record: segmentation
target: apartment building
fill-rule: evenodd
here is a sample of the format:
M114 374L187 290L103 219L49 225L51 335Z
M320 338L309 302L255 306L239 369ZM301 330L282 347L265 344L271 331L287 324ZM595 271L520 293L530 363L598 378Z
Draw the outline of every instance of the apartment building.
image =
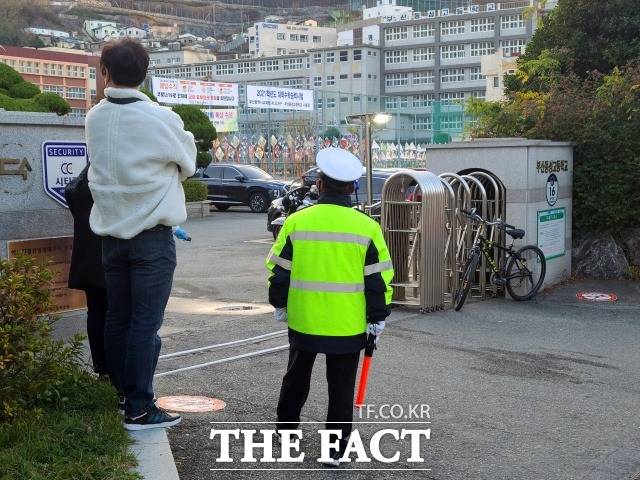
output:
M0 51L0 62L7 64L19 72L25 80L37 85L42 91L56 93L68 100L74 115L84 115L103 95L103 83L99 66L99 56L88 55L84 52L67 49L57 49L53 50L6 46L1 46Z
M206 49L188 48L165 48L152 51L149 52L150 62L150 66L179 65L188 65L198 63L214 62L217 56Z
M311 49L332 47L336 45L337 32L335 28L321 27L311 24L301 24L258 22L248 29L249 43L249 54L255 57L264 57L304 53Z
M471 97L485 98L487 87L481 67L481 58L500 49L504 55L515 57L523 52L527 41L533 33L535 20L526 16L524 10L529 4L528 0L502 4L488 4L453 13L440 11L421 13L415 12L408 17L387 16L378 24L380 31L379 46L367 45L362 35L352 35L351 39L343 37L348 44L313 49L293 55L280 55L151 69L150 75L240 83L240 125L250 121L252 128L265 121L285 122L294 116L298 119L306 114L302 112L255 111L247 109L243 103L243 87L248 83L314 90L316 106L312 119L316 126L342 125L347 114L383 110L393 114L393 120L381 135L387 139L402 141L411 140L427 141L437 132L445 132L456 138L462 134L464 125L464 100Z

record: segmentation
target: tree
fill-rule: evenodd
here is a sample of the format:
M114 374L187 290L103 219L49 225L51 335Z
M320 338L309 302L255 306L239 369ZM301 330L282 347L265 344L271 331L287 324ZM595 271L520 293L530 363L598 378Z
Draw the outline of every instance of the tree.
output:
M548 14L527 45L526 53L519 59L518 64L520 70L527 62L544 60L544 52L548 50L547 58L555 58L561 65L563 74L574 73L581 78L586 78L593 70L608 74L617 66L623 66L640 57L640 11L637 0L609 0L605 2L595 2L591 0L560 0L556 8Z
M173 107L173 111L179 115L183 119L185 129L193 133L198 151L197 163L199 167L204 167L208 166L212 159L209 150L211 149L213 140L218 137L215 128L205 113L198 107L191 105L178 105Z
M335 138L340 139L341 137L341 133L339 129L337 127L331 126L324 132L323 137L326 138L331 139Z
M54 112L60 115L64 115L70 112L71 108L67 101L58 95L53 93L41 93L37 86L25 81L17 71L5 64L0 63L0 108L10 111Z

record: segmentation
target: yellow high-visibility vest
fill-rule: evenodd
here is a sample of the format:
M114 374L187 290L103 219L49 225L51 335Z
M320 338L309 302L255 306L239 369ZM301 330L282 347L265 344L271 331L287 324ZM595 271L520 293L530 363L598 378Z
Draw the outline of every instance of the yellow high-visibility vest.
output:
M287 304L289 328L300 333L324 336L351 336L364 333L366 328L365 276L380 274L386 287L384 295L387 306L391 303L392 289L390 285L394 272L389 252L379 225L367 215L348 207L332 204L319 204L299 211L288 217L266 261L267 268L272 271L276 265L291 272ZM372 248L377 255L375 262L365 265L366 254Z

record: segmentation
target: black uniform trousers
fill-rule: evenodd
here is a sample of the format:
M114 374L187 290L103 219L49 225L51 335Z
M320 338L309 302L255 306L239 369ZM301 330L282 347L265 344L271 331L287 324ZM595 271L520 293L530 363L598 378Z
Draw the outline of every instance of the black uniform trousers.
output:
M343 354L326 354L326 373L329 401L326 421L328 430L341 430L343 443L352 431L354 391L360 351L351 353ZM317 353L297 349L292 345L289 352L289 358L287 371L283 379L277 411L277 429L296 429L300 421L300 414L308 396L313 366Z

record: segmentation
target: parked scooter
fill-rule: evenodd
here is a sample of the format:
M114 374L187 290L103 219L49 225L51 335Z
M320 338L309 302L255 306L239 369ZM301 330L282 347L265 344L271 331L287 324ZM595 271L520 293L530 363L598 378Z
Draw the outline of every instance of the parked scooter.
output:
M317 188L314 184L310 187L304 185L293 189L286 193L279 204L276 208L280 214L270 223L273 236L276 239L287 217L297 211L312 205L316 204L319 197L319 193Z

